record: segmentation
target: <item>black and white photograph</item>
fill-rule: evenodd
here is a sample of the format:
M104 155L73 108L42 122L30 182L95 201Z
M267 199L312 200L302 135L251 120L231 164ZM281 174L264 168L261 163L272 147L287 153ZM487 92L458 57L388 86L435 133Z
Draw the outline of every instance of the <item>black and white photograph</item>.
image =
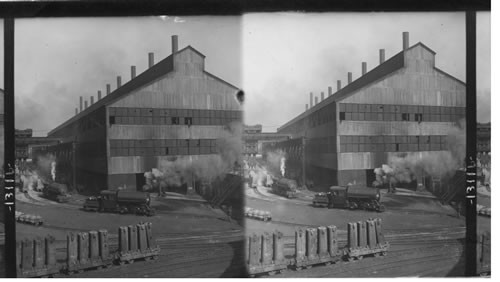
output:
M449 13L294 13L248 14L243 18L244 86L246 94L244 140L247 269L251 277L462 277L465 269L466 97L466 16L464 12ZM477 82L478 142L478 199L477 260L478 273L489 273L490 192L489 180L490 166L490 85L489 12L477 15Z
M243 205L241 167L241 142L242 114L240 17L189 17L159 16L155 17L104 18L19 19L15 21L15 71L16 225L17 277L242 277L246 271L243 262Z
M442 7L427 10L380 7L374 10L346 6L322 11L320 7L278 9L237 1L224 10L219 1L210 1L198 7L170 11L158 3L138 7L134 0L121 5L70 1L44 6L34 2L19 8L2 4L12 15L0 11L0 111L0 191L0 277L23 278L429 278L491 277L491 179L492 97L491 14L487 6Z

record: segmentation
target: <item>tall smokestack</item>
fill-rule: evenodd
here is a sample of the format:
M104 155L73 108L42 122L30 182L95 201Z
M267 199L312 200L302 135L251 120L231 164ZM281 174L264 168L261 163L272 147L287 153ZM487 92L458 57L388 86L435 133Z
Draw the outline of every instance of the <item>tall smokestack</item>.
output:
M75 108L75 115L79 114L78 113L78 108Z
M89 108L88 107L88 102L89 101L85 100L84 105L85 105L85 109Z
M405 50L409 48L409 32L403 32L403 50Z
M310 96L310 108L314 107L313 106L313 94L311 91Z
M352 81L352 73L350 72L348 72L348 80L347 84L350 84Z
M121 76L117 76L117 88L120 88L121 86Z
M321 92L321 101L325 100L324 99L324 92Z
M308 104L305 104L306 112L308 110L309 106Z
M330 85L328 88L328 96L331 96L332 94L332 88Z
M151 68L154 64L154 53L150 52L149 54L148 52L148 68Z
M90 105L93 105L94 101L94 97L92 96L90 96Z
M341 88L341 80L337 80L337 90L338 92Z
M83 98L84 97L80 96L80 113L83 109Z
M97 94L97 98L99 101L102 97L102 94L100 90L99 90Z
M381 64L385 62L385 49L380 49L379 52L379 56L380 64Z
M136 76L136 66L131 66L131 79L134 79Z
M365 75L367 71L367 64L366 62L362 62L362 75Z
M318 103L318 97L316 95L315 100L315 105L319 104Z
M111 91L111 89L110 86L111 88L110 84L106 84L106 95L109 95Z
M172 47L172 53L176 53L178 50L178 36L176 35L172 35L171 39Z

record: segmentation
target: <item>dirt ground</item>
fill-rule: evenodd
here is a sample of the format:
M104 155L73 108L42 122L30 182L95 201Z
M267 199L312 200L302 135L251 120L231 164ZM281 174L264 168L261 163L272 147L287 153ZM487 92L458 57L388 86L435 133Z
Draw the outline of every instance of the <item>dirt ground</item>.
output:
M246 219L246 235L259 234L278 230L285 234L285 255L294 255L294 232L301 228L335 225L339 230L339 246L345 245L347 238L347 223L367 220L371 218L381 218L384 232L387 240L391 245L387 256L376 258L366 258L362 260L349 263L339 263L329 266L319 266L299 271L287 270L283 273L274 277L381 277L455 277L464 275L465 258L464 251L465 225L465 218L458 216L456 211L448 205L444 205L431 194L398 189L395 194L382 193L382 203L386 208L386 212L378 213L373 211L319 208L312 205L312 193L302 192L297 199L287 199L271 193L269 188L260 186L255 189L246 188L247 202L247 207L270 212L272 217L272 221L264 222L252 219ZM485 228L489 227L489 218L478 218L478 226Z
M16 239L40 237L51 235L55 237L58 248L58 259L64 259L65 240L68 233L105 229L109 231L111 251L117 248L117 233L120 226L134 225L143 222L151 222L155 239L162 250L158 260L154 262L139 262L122 267L118 266L107 269L90 271L71 276L80 277L224 277L231 276L236 277L243 276L245 272L243 260L243 228L221 211L213 208L199 197L184 197L180 195L169 195L165 198L153 197L152 205L156 210L156 215L151 217L126 214L87 212L82 210L83 199L75 197L68 203L60 204L38 197L31 192L29 195L17 194L17 210L25 213L43 216L44 224L37 227L25 224L16 224Z

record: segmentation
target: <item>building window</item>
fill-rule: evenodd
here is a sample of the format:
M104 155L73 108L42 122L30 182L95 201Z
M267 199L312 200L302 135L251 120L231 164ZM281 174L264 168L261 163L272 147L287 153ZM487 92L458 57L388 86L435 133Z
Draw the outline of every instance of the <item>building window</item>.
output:
M340 112L340 113L339 117L340 121L345 120L345 112Z
M115 120L115 116L111 116L110 115L109 120L110 125L112 125L116 123Z
M185 125L191 126L192 124L192 118L190 117L186 117L184 120Z
M415 114L415 121L420 122L422 122L423 118L423 114L419 113Z
M173 125L178 125L179 123L179 117L172 117L171 120Z
M405 121L409 121L410 120L410 116L409 113L403 113L402 116L402 120Z

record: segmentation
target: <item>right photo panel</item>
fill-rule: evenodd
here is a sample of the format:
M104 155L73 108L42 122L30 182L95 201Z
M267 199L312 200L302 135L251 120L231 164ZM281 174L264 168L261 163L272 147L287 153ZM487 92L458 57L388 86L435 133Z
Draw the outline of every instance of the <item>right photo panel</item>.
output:
M448 13L272 13L246 14L243 19L244 88L246 93L243 141L246 208L246 265L250 277L457 277L465 276L465 255L466 55L465 12ZM478 274L489 274L490 248L489 238L491 209L489 181L490 161L490 102L489 12L477 15L477 74L486 74L487 80L478 78L478 162L478 202L477 259Z

